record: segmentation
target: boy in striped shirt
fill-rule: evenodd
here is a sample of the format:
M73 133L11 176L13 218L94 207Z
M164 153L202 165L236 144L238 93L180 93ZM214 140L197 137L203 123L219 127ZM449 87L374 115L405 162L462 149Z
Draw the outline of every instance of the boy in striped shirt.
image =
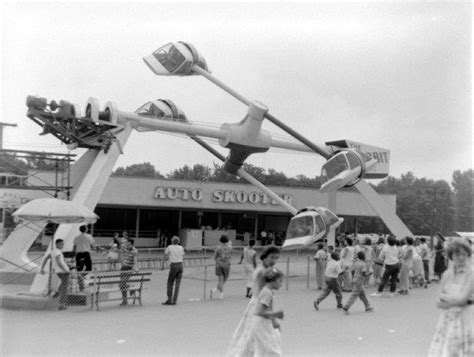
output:
M122 259L120 288L122 295L122 303L119 305L123 306L128 304L127 297L127 283L130 278L132 269L133 270L138 273L137 256L138 251L134 246L134 240L129 238L126 242L124 247L122 247L121 255Z

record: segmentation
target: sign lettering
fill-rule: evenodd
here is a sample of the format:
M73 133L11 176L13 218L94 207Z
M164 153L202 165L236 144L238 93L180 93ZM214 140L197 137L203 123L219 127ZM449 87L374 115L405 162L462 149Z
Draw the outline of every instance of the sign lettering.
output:
M214 190L210 195L209 200L218 203L232 203L243 204L278 205L278 202L273 199L265 193L259 192L252 192L228 190ZM204 193L201 189L195 188L181 188L159 186L155 188L154 199L171 200L196 201L202 201L205 197ZM291 195L287 194L278 194L278 196L291 205L293 199Z

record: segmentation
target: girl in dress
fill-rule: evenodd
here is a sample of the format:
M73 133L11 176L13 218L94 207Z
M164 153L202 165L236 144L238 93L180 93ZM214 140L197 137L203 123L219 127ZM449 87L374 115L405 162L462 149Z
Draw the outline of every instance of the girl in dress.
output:
M343 242L343 247L340 253L341 263L343 268L342 281L342 291L348 292L352 292L352 270L355 256L354 253L355 249L352 245L353 242L351 238L346 238Z
M414 246L413 248L414 240L410 237L406 237L405 241L406 245L403 246L401 250L401 267L399 275L400 283L400 288L399 293L403 295L407 295L409 287L409 273L412 268L413 264Z
M259 293L265 283L263 277L266 269L271 268L275 265L279 258L280 250L274 246L270 246L264 250L260 256L262 263L254 272L253 277L252 296L236 329L234 332L226 354L228 356L248 356L254 354L254 342L253 337L250 332L252 324L254 321L254 311Z
M281 346L280 325L277 319L283 319L285 313L281 310L273 311L273 303L274 291L279 289L282 285L283 281L283 273L279 270L275 268L271 268L266 270L263 276L265 283L258 296L254 314L255 321L252 327L252 334L255 346L254 356L281 356L282 353Z
M244 262L244 273L247 278L246 293L246 298L251 298L252 293L253 277L253 273L257 266L256 257L256 252L253 247L255 244L255 240L251 239L248 244L248 246L244 247L239 264L243 264L241 263Z
M108 249L107 257L109 265L109 270L117 270L117 263L119 262L120 258L120 251L121 245L119 240L118 233L115 233L112 241L109 246L109 251Z
M447 253L448 257L451 261L450 267L443 275L441 282L439 299L437 305L442 311L429 351L429 356L433 357L438 356L452 356L461 357L474 356L474 331L473 327L474 315L473 301L474 297L474 276L471 258L472 252L470 243L460 239L451 242L448 246Z
M423 261L421 257L422 249L420 243L420 239L416 237L415 242L413 255L412 278L412 286L423 286L427 289L427 283L424 278L425 274L423 265Z

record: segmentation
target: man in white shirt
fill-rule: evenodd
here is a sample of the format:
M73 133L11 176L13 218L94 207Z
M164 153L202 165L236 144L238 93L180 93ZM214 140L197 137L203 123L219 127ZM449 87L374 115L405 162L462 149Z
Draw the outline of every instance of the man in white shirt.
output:
M167 283L167 301L164 302L163 305L176 305L177 300L181 281L183 272L183 260L185 252L183 247L179 245L180 241L179 237L173 236L171 242L173 243L165 249L166 260L167 258L170 262L170 268ZM175 285L174 288L174 295L173 292L173 285Z
M81 272L86 271L92 271L92 262L90 253L93 246L95 242L91 235L87 234L87 225L79 226L80 234L74 238L74 243L73 250L76 254L76 266L78 274L78 280L80 292L84 289L84 277Z
M65 263L63 254L61 251L64 246L64 241L61 239L57 239L55 242L55 247L51 251L45 258L42 263L40 270L41 274L45 274L44 268L48 260L51 259L52 263L52 269L58 276L61 281L61 283L58 289L59 293L59 310L67 309L66 303L67 297L67 291L69 279L69 274L70 270L66 263Z
M314 302L313 304L314 308L318 311L319 309L319 305L332 291L335 295L337 304L337 308L340 309L343 307L342 302L342 295L341 290L338 279L339 275L344 271L341 265L339 254L333 251L326 266L325 274L326 284L324 290Z
M421 245L420 246L420 253L419 253L422 259L425 276L425 280L429 285L430 281L430 270L429 272L430 254L431 256L430 250L426 242L426 238L422 237L423 238L420 238Z
M399 261L400 263L400 253L398 248L396 245L397 241L395 236L389 236L387 243L382 250L380 254L380 258L383 262L384 266L384 272L380 283L376 292L370 295L373 296L380 296L383 291L386 284L390 281L390 292L392 297L394 292L395 293L398 274L399 274L400 268Z

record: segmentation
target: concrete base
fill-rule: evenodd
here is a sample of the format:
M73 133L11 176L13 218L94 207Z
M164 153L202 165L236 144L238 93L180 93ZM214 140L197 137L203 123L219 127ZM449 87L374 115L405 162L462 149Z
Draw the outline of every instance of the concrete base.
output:
M57 310L59 306L59 299L48 296L36 295L26 292L16 293L6 294L0 297L1 299L1 307L5 309L41 310ZM72 293L67 295L67 306L91 306L92 292L79 292L77 293ZM104 291L99 294L101 300L108 300L110 292Z
M0 271L0 284L3 285L31 285L34 279L36 273L34 272L18 272Z
M70 306L89 306L91 305L92 293L88 292L79 292L75 293L72 293L68 294L67 299L67 304Z
M57 310L59 306L59 302L57 298L53 298L49 296L32 295L28 293L18 293L16 294L3 295L1 298L1 304L2 308L7 309L39 310Z

